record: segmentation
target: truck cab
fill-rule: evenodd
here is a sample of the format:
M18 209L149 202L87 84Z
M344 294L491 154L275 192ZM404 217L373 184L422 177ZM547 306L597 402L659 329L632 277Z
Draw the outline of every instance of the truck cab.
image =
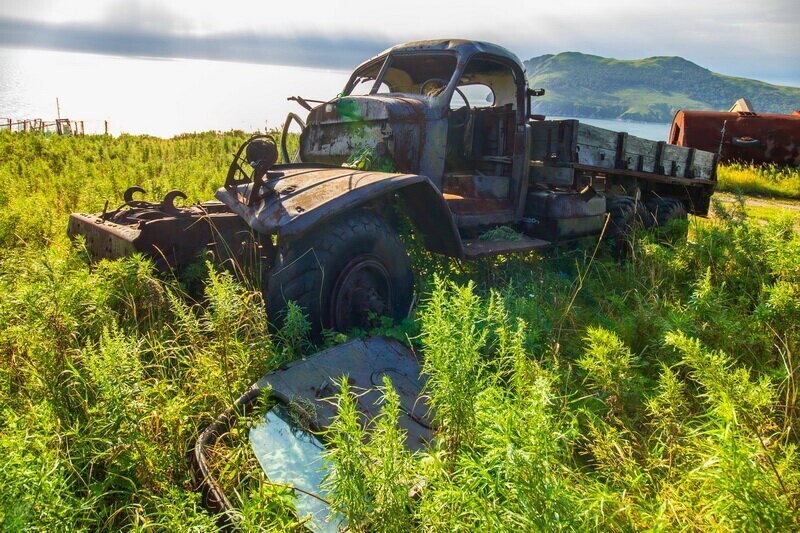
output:
M301 161L337 165L343 165L355 150L371 150L389 159L396 172L425 175L441 193L459 228L514 222L522 214L529 167L526 159L527 89L523 66L511 52L497 45L471 41L443 40L414 42L394 47L363 63L355 69L340 96L311 110L301 136L299 157Z

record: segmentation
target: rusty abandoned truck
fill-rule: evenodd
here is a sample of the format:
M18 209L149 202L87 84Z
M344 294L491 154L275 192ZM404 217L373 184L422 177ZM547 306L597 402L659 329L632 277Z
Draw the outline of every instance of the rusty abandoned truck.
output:
M292 98L309 111L306 121L291 113L278 143L269 135L255 135L237 151L217 200L180 208L173 203L181 193L173 190L158 205L133 198L142 189L129 188L122 208L97 214L71 214L69 236L82 235L93 258L115 258L141 251L162 267L178 267L195 259L202 248L216 249L222 257L242 258L250 245L264 266L264 295L271 321L278 320L291 299L307 312L315 332L325 327L342 331L369 326L376 316L406 317L413 302L413 276L410 261L398 234L398 221L409 220L430 251L464 259L543 249L568 240L604 234L622 237L637 220L646 226L662 226L672 219L707 215L716 180L716 158L713 153L648 140L583 124L576 120L548 120L530 113L532 99L545 93L528 87L523 66L516 56L498 45L464 40L434 40L395 46L358 66L338 97L324 102ZM290 154L286 133L294 120L302 129L296 154ZM506 228L493 238L485 238L492 228Z

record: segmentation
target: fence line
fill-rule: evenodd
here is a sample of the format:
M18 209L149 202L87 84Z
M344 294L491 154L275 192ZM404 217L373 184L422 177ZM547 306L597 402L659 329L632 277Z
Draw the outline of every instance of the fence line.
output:
M24 119L0 118L0 130L5 130L23 132L52 132L61 135L85 135L85 121L70 120L66 118L47 121L38 118L32 119ZM108 135L108 120L103 120L103 130L104 134Z

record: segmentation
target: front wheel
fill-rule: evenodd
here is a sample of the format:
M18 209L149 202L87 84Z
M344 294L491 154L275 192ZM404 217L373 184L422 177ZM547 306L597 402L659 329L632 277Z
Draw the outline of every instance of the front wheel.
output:
M269 318L274 326L281 327L288 301L293 301L306 312L311 323L313 337L318 337L323 328L345 332L355 328L366 329L378 325L380 315L399 320L408 315L413 295L413 275L407 254L397 235L385 221L369 211L357 210L316 229L296 241L283 244L270 274L265 294Z

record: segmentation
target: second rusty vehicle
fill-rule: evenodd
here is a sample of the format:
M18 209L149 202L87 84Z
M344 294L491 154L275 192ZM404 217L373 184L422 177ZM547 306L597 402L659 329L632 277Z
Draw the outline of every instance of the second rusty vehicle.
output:
M409 220L429 251L464 259L542 249L567 240L601 234L624 236L637 219L645 225L657 226L690 213L705 217L716 182L716 159L712 153L647 140L582 124L576 120L548 120L530 114L531 99L545 93L528 87L522 62L508 50L493 44L461 40L436 40L397 45L356 67L340 96L313 106L299 96L294 99L309 111L306 122L292 113L283 130L294 120L302 127L297 153L291 154L284 134L279 147L269 136L255 136L239 149L215 201L178 209L173 203L177 191L157 205L135 200L131 189L122 208L96 215L72 214L69 235L83 235L94 257L117 257L137 251L153 256L161 266L180 266L209 244L228 256L241 257L252 242L265 269L264 293L271 319L277 322L290 299L305 309L317 334L322 328L345 330L368 327L377 316L405 317L413 301L413 273L399 234L399 220ZM280 150L283 162L275 165Z

